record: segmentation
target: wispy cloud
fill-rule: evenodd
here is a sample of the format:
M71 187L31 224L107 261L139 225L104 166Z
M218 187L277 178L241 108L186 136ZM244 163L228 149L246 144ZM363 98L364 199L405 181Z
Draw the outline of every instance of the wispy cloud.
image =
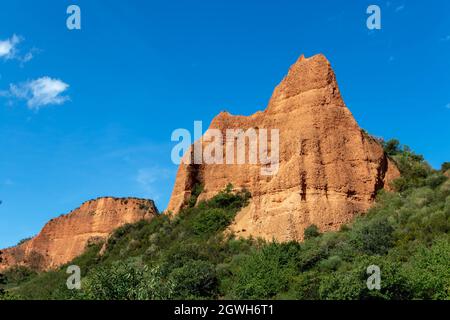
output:
M15 55L17 50L17 46L21 41L21 40L17 35L13 35L10 39L2 40L0 40L0 58L7 59L5 60L12 59Z
M405 9L405 5L399 5L401 6L397 6L395 9L395 12L399 12L404 10Z
M28 52L24 54L20 54L19 45L25 39L15 34L8 39L0 40L0 59L7 60L15 60L19 61L22 65L29 61L33 59L35 52L39 50L33 49Z
M140 186L145 194L145 196L154 200L158 200L161 196L161 184L167 183L167 179L169 179L171 175L171 171L170 170L158 167L153 167L149 168L143 168L138 170L135 180Z
M450 103L448 103L445 107L448 109L450 109Z
M450 35L448 35L442 38L441 37L441 41L450 41Z
M49 105L60 105L69 100L68 96L62 95L69 87L69 85L59 79L55 79L48 77L42 77L34 80L19 84L10 84L9 90L0 92L0 96L2 96L11 99L25 100L27 104L28 108L36 110Z

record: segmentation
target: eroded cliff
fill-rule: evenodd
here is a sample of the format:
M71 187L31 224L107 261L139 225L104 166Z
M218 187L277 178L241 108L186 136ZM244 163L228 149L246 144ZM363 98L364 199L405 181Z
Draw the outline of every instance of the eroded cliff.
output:
M248 116L234 116L222 111L211 123L210 129L220 129L225 137L227 129L279 130L279 167L275 175L261 175L261 164L195 164L192 157L191 162L180 165L168 209L176 213L185 205L195 185L201 184L205 188L198 200L212 197L230 183L237 189L246 188L253 194L250 205L239 212L230 229L240 235L261 237L270 240L274 238L281 241L302 240L305 227L316 224L322 231L335 230L341 225L350 221L354 216L364 212L371 206L379 189L387 187L389 182L399 176L399 171L385 154L381 145L360 128L341 97L334 73L328 60L321 54L309 58L301 57L290 69L288 74L276 88L265 111ZM227 139L223 139L221 143L225 154ZM201 143L205 149L210 143L203 140Z
M107 197L86 202L77 209L66 215L63 215L48 222L37 236L18 246L1 250L0 271L16 265L23 265L39 270L47 270L57 267L70 261L82 253L89 242L94 242L107 238L110 233L122 225L152 218L158 214L154 202L150 200L131 198L115 198Z

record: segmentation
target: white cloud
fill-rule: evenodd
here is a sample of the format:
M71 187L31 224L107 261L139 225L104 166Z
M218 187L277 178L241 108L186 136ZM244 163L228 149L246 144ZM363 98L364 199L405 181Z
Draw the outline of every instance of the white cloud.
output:
M450 109L450 104L449 102L446 106L447 109Z
M0 96L22 100L26 100L28 108L37 110L48 105L60 105L69 100L69 96L64 96L63 93L68 89L69 85L58 79L53 79L49 77L41 77L41 78L20 84L11 84L9 90L9 91L0 92Z
M405 6L403 5L399 5L401 6L396 7L395 12L399 12L405 9Z
M31 51L27 53L21 57L19 58L21 59L19 59L22 64L26 63L27 62L28 62L34 58L34 56L33 51L36 51L34 50L32 51Z
M448 35L442 38L440 39L443 41L450 41L450 35Z
M36 53L40 53L38 52L42 51L36 48L31 48L27 53L22 53L19 47L24 40L24 38L15 34L14 34L8 39L4 40L0 39L0 60L15 60L19 62L21 67L26 63L33 59Z
M10 39L2 40L0 40L0 58L2 58L7 60L15 58L17 53L17 46L22 40L21 38L14 34Z

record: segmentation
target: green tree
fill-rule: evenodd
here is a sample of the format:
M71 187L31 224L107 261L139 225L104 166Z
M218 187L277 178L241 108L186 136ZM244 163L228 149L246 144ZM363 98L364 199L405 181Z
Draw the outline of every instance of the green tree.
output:
M174 296L179 299L213 298L216 297L218 280L215 271L214 265L210 262L198 260L191 260L181 267L173 270L169 278L174 284Z
M354 240L355 247L367 254L386 254L393 245L393 233L394 229L389 222L385 219L375 219L356 227L354 231L353 242Z
M234 296L239 299L268 299L273 297L280 292L288 288L289 280L295 272L294 256L288 253L286 245L282 245L275 243L271 243L254 252L243 261L240 269L235 276L235 285L233 289Z
M446 300L450 299L450 239L448 236L438 240L429 248L422 246L412 258L410 264L406 265L405 269L408 274L409 282L413 289L414 294L416 298L425 299L435 299Z
M384 145L383 145L385 153L390 156L393 156L397 154L401 151L400 148L400 142L396 139L391 139L384 143Z

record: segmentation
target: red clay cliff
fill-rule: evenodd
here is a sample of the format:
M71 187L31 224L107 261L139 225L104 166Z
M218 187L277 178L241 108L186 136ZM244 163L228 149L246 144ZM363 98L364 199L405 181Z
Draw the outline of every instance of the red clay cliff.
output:
M280 241L302 240L305 227L316 224L322 231L335 230L359 214L364 213L373 203L378 190L388 187L389 182L399 176L399 171L386 155L379 143L360 128L342 98L333 71L328 60L322 54L309 58L301 57L290 69L287 75L276 88L265 111L248 116L234 116L222 111L211 123L210 129L219 129L225 134L226 129L279 129L279 171L273 175L261 175L261 164L180 164L168 209L176 214L185 204L196 184L204 185L204 191L197 201L213 197L230 182L236 189L246 188L253 195L250 204L239 213L230 229L238 235L260 237L271 240L275 238ZM205 148L209 142L202 141ZM222 145L227 144L224 138Z

